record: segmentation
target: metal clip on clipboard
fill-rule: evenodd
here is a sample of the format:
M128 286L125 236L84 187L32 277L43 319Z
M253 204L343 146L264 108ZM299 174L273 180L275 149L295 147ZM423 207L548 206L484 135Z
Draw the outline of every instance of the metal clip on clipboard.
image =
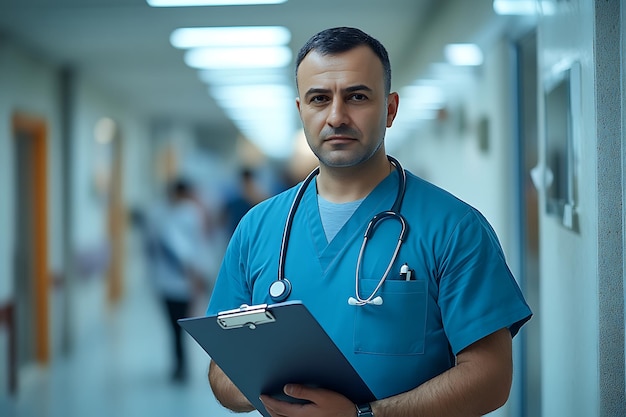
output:
M263 304L252 306L244 305L237 309L220 312L217 317L217 321L220 327L224 329L229 329L240 328L246 326L253 330L259 325L268 323L275 322L275 318L272 312L267 310L267 304Z

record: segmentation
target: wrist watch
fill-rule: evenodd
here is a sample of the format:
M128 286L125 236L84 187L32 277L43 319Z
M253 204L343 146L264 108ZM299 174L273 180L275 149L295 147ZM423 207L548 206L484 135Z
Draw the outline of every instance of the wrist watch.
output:
M357 416L358 417L374 417L374 413L373 412L370 404L368 403L364 403L366 404L356 404Z

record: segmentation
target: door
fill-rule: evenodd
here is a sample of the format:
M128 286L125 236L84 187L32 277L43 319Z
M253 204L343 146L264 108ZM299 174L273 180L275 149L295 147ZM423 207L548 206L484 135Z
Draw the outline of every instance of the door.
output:
M15 154L14 177L14 254L13 277L16 298L15 325L17 351L16 366L9 371L13 378L17 375L19 369L31 363L47 363L49 359L48 303L49 291L47 235L47 168L46 125L43 120L20 114L15 114L12 121Z

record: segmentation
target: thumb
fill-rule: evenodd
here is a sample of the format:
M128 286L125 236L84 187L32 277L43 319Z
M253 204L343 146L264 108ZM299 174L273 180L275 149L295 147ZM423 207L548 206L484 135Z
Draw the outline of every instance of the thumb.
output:
M314 390L311 388L304 385L298 384L286 384L284 387L284 392L291 397L296 398L302 399L311 400L314 395Z

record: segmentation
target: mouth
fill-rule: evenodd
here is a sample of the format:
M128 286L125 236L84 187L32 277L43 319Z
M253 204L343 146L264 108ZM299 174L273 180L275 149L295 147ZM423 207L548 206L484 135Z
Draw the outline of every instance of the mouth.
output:
M324 139L324 142L340 142L355 141L356 139L352 137L347 136L343 136L333 135L335 136L331 136Z
M335 128L326 130L325 128L320 135L324 143L334 144L341 145L351 143L358 141L360 136L359 132L346 126Z

